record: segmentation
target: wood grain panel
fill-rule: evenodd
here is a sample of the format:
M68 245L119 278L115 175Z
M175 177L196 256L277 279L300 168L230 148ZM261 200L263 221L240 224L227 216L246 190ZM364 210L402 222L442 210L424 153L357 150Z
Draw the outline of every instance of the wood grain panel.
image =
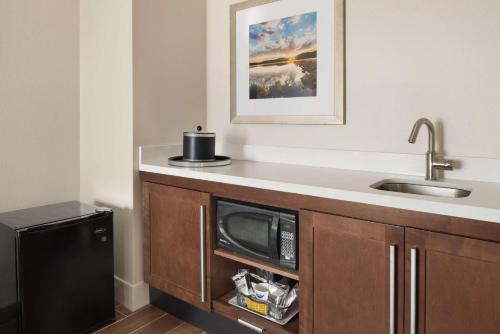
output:
M435 233L408 229L406 233L407 263L409 268L409 253L412 248L417 248L418 252L418 333L423 334L439 334L444 333L465 334L486 333L491 334L500 333L500 244L459 237L451 236ZM408 317L410 310L410 298L406 299ZM410 283L407 279L407 293L409 293ZM411 274L407 269L407 278ZM409 331L409 323L406 330Z
M146 324L155 320L163 316L166 313L153 306L148 306L148 307L129 316L125 319L117 322L95 333L98 334L117 334L130 333L130 332L138 329Z
M117 316L115 322L102 328L94 333L115 334L187 334L199 334L204 333L202 330L190 325L155 307L150 305L148 305L134 312L132 312L120 305L116 305L115 308Z
M186 323L184 323L170 332L167 333L170 334L200 334L204 333L202 330L191 325Z
M150 280L149 279L151 271L151 236L150 213L151 208L150 197L150 186L151 184L147 182L143 182L142 186L143 192L143 206L142 210L143 232L143 269L144 281L149 284Z
M123 314L115 310L115 316L114 321L116 321L114 322L119 321L125 318L126 316Z
M120 313L126 316L127 316L133 313L134 312L132 312L122 305L119 305L115 307L115 310Z
M400 250L397 259L399 267L396 286L397 292L397 333L403 333L403 258L404 233L403 228L317 213L309 213L305 220L301 219L301 224L310 224L305 228L313 231L305 234L312 240L313 264L312 287L308 284L305 291L301 295L301 311L305 311L309 320L302 326L312 333L319 334L342 333L362 334L366 333L387 334L389 327L389 245L396 245ZM312 313L304 309L304 307L312 308ZM311 279L311 274L304 274Z
M158 334L173 333L175 329L181 326L183 323L182 321L168 314L164 314L163 316L156 320L142 327L138 330L133 332L136 334Z
M254 259L234 252L223 249L215 249L214 252L215 255L226 258L231 260L257 268L262 269L286 277L290 278L294 280L299 280L299 276L298 271L292 270L281 266L275 265Z
M299 321L300 333L313 333L314 329L314 312L313 308L314 300L313 296L314 290L314 254L313 250L314 240L314 223L313 219L315 212L303 210L299 214L299 274L301 279L299 293L299 297L300 317Z
M201 302L201 280L200 237L200 206L204 205L207 209L206 218L210 217L210 196L204 193L156 184L146 184L146 188L148 199L145 210L149 211L145 225L145 229L149 230L148 234L149 244L145 245L145 252L149 260L149 284L163 291L201 308L210 309L210 302ZM206 235L207 241L211 238Z
M194 294L200 295L200 243L199 206L202 200L200 193L168 187L153 186L150 194L151 210L151 276L176 284Z

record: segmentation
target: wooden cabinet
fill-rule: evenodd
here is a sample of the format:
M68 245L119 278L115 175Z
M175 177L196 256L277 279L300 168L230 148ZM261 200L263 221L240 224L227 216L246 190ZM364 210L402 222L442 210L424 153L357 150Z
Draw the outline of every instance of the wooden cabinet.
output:
M301 280L300 299L300 333L323 334L347 333L354 334L387 334L393 325L394 334L403 333L404 239L404 228L307 211L301 211L299 228L300 248L299 268Z
M500 333L500 244L472 239L412 229L407 228L406 233L406 310L407 320L405 333L414 334L441 334L445 333L462 334L489 334Z
M207 291L207 260L210 256L209 251L211 241L208 222L209 214L211 210L210 195L206 193L151 183L144 182L144 230L145 254L144 259L145 279L150 285L167 293L203 309L210 309L210 303Z
M500 334L500 224L476 221L310 197L206 182L200 183L184 179L144 174L144 256L145 279L152 286L202 309L210 310L211 301L215 312L235 320L245 321L270 333L334 334ZM215 225L212 195L220 197L282 207L299 212L299 272L287 270L215 248ZM230 277L240 268L249 266L269 270L300 281L300 316L283 328L228 305L227 300L234 295L234 285ZM201 191L183 189L184 186ZM425 231L431 229L442 233Z
M468 238L393 226L302 210L300 225L300 253L301 305L300 332L317 334L356 333L382 334L393 333L426 334L500 334L500 244Z

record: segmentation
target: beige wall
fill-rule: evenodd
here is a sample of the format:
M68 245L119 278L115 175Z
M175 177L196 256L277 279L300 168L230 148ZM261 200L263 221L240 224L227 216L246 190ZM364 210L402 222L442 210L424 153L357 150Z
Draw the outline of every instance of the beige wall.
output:
M206 126L206 0L133 0L133 43L134 127L135 179L134 192L136 221L141 222L142 190L138 171L138 146L143 145L174 143L181 143L183 131L193 129L198 125ZM142 238L137 238L137 247L142 247ZM142 260L140 256L136 262L142 267ZM137 229L137 235L142 236L142 229Z
M444 130L443 149L450 155L500 158L500 138L498 132L500 128L500 37L500 2L496 0L425 0L421 1L377 0L346 0L346 54L347 126L229 125L229 5L235 0L208 0L208 14L208 112L207 121L209 129L217 132L219 141L235 143L389 152L424 153L427 140L421 137L416 145L408 145L407 139L414 121L420 117L427 117L437 122Z
M132 0L86 0L80 2L80 69L81 73L80 92L81 171L80 176L82 201L112 207L115 213L114 225L115 247L115 270L117 299L131 309L135 309L147 302L147 290L142 282L142 269L138 260L140 253L137 231L141 224L134 219L133 182L133 88L132 65Z
M10 210L68 200L79 199L79 124L78 87L79 75L78 2L63 0L1 0L0 5L0 212Z
M181 143L183 131L195 129L198 124L205 125L206 111L206 0L135 0L133 12L134 20L134 135L138 145L151 144Z
M206 119L206 0L133 0L133 43L134 151L134 218L136 223L134 233L134 247L139 249L133 262L138 269L142 279L142 227L141 223L142 189L138 169L138 146L156 144L181 143L183 131L193 129L199 124L205 126Z
M109 206L115 209L115 270L118 300L131 309L137 309L147 302L148 292L143 280L142 255L141 186L137 171L137 145L180 142L183 130L205 123L206 93L205 1L195 0L88 0L80 2L81 78L80 82L81 162L81 201Z

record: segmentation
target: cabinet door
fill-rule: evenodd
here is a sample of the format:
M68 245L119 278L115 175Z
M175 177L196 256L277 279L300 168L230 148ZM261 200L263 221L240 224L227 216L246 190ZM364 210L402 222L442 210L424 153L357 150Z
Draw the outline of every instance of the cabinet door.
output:
M301 211L299 225L299 257L300 285L300 333L329 334L389 334L403 333L403 317L404 263L404 230L398 227L307 211Z
M489 334L500 333L500 244L461 237L410 229L406 229L406 285L407 289L406 308L407 319L405 332L411 334L441 334L445 333L462 334Z
M145 258L145 274L147 282L152 286L187 302L204 309L210 309L206 291L207 284L206 261L209 255L205 246L210 239L206 230L209 224L205 222L209 216L210 194L173 187L145 182L144 186Z

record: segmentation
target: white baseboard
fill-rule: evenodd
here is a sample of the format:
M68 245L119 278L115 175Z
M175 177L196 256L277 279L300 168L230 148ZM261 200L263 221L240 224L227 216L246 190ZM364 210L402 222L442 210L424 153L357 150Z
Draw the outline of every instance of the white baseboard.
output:
M149 285L142 281L136 284L132 284L122 279L115 275L115 298L117 302L124 306L131 311L135 311L149 304Z

